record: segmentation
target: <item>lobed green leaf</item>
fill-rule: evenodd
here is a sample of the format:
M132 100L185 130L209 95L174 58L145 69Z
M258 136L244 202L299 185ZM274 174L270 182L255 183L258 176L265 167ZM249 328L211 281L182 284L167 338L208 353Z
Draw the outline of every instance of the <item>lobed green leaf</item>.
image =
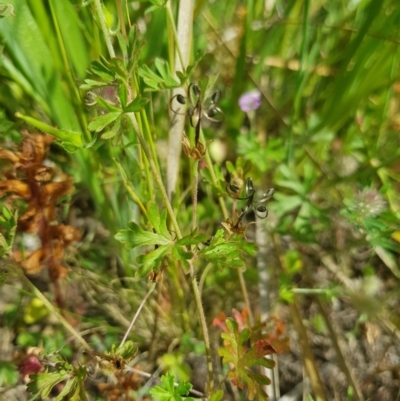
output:
M124 229L119 231L115 236L117 240L125 244L125 246L133 248L138 246L149 245L164 245L171 244L172 241L164 236L159 234L143 230L140 226L133 222L129 222L128 225L129 229Z

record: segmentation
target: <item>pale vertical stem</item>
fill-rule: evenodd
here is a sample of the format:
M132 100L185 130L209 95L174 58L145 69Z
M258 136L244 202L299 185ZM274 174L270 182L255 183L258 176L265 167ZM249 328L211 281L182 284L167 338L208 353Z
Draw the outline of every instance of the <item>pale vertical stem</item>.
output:
M270 315L270 278L267 261L268 255L268 235L262 222L262 220L256 218L256 243L259 249L257 255L257 266L259 279L258 283L259 289L261 321L266 321ZM263 368L263 372L271 381L272 385L268 386L264 388L270 400L275 401L280 398L279 382L278 359L275 355L266 358L274 360L276 364L273 370L269 369Z
M191 46L194 4L194 0L185 0L180 2L179 8L178 19L177 39L175 57L175 71L182 71L189 63ZM181 145L184 128L185 115L173 114L173 124L169 132L167 176L167 191L169 198L175 190L178 179L180 161L182 145ZM173 91L173 96L178 94L185 95L183 88L178 88Z

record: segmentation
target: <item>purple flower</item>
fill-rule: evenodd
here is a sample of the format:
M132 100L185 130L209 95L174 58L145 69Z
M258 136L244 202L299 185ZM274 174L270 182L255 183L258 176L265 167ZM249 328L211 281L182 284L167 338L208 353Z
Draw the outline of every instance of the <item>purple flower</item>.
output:
M255 89L245 93L240 97L239 102L238 102L240 107L243 112L247 112L258 109L260 107L261 103L261 94L259 90Z

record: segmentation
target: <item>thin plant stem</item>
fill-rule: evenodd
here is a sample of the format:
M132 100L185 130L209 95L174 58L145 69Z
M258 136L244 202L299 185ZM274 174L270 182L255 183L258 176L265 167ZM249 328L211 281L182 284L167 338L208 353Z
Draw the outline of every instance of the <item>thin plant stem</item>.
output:
M117 8L118 16L120 23L121 31L124 38L128 37L127 36L124 20L123 7L121 1L122 0L116 0L116 4Z
M194 296L200 319L200 323L202 330L206 356L207 362L207 367L209 383L209 390L213 391L214 387L214 381L212 361L211 354L211 347L207 324L204 311L199 288L192 263L190 263L190 270L191 280L193 291Z
M160 172L160 170L158 160L156 157L156 152L153 137L152 137L150 128L147 115L144 109L141 111L141 115L144 127L144 131L146 135L146 139L149 144L151 151L157 167Z
M174 228L178 239L182 239L182 235L169 199L160 174L151 152L144 138L139 126L138 122L134 113L127 113L127 114L131 121L143 150L147 158L155 180L160 190L163 201L171 220L172 225ZM213 372L211 356L211 349L206 320L197 281L192 263L189 263L190 267L190 273L192 286L202 329L205 346L206 350L207 364L210 388L214 388ZM106 26L104 16L101 7L100 0L94 0L96 12L101 24L102 31L105 37L106 43L111 57L115 57L115 53L111 42L111 38Z
M310 382L314 395L322 401L327 401L325 391L315 359L311 348L306 329L303 322L299 307L299 303L295 294L293 294L293 302L288 304L289 309L293 325L297 333L302 351L304 367L310 379ZM283 258L280 239L278 235L274 234L272 238L274 243L276 252L278 257L278 262L277 266L282 274L288 274Z
M237 269L238 278L240 283L244 301L248 310L250 322L254 322L254 318L252 313L251 306L249 299L247 288L244 278L243 273L240 269ZM217 178L216 178L212 161L207 150L205 157L206 163L210 173L211 179L214 185L218 184ZM228 213L223 196L221 194L218 198L219 202L224 218L224 220L228 219ZM200 130L200 137L202 142L205 143L205 139L202 130Z
M255 325L254 324L254 317L251 308L251 306L248 293L247 288L242 271L239 269L237 269L238 273L238 276L242 292L246 306L248 311L249 321L251 326Z
M211 179L213 184L217 186L218 182L214 171L213 163L210 156L208 150L205 155L205 160L210 173ZM218 199L224 219L225 220L227 219L229 215L222 195L218 195ZM206 143L204 135L202 129L200 129L200 138L203 143Z
M158 171L157 167L155 163L150 150L140 130L136 117L134 113L127 113L132 123L135 130L140 143L145 154L149 162L150 167L152 171L153 175L160 190L163 201L166 208L174 229L176 233L178 239L182 239L182 235L173 210L165 189L161 176Z
M259 249L257 255L258 282L259 294L259 303L260 307L261 321L267 321L270 315L271 309L270 305L271 303L270 299L271 281L270 269L268 265L268 241L271 241L262 222L263 221L256 217L256 243ZM266 358L268 358L275 361L275 366L273 370L262 367L262 372L271 380L272 384L271 386L264 386L264 390L271 400L279 400L280 395L278 360L277 355L271 355Z
M154 199L154 189L153 180L149 177L151 177L151 174L149 170L149 160L146 158L142 158L142 165L145 173L148 192L149 197L150 199ZM141 114L138 113L136 121L137 121L139 131L143 133L143 126L142 121ZM147 144L150 142L146 139L148 139L146 136L145 140ZM154 154L153 156L153 161L154 159ZM131 102L132 98L130 98ZM141 151L143 151L142 148Z
M114 159L114 161L121 175L125 188L127 191L131 196L133 200L139 207L143 214L147 217L147 212L145 208L140 199L136 193L133 187L128 181L126 174L120 163L118 162Z
M336 333L331 323L329 313L326 309L320 298L317 295L315 298L317 302L318 307L325 322L327 328L329 332L332 344L336 352L338 363L347 377L348 381L353 388L355 397L357 401L364 401L364 398L361 389L354 376L350 368L342 351L341 347L339 343L339 337Z
M193 200L192 205L193 209L192 220L192 228L194 231L197 226L197 213L198 193L198 184L199 174L198 167L199 169L199 164L198 160L194 160L194 175L193 180L194 178L193 185Z
M185 64L181 49L174 21L171 7L170 2L167 2L166 8L167 12L167 16L172 30L176 47L176 51L181 65L181 68L184 69L186 65Z
M90 352L94 351L90 346L76 330L72 326L52 304L41 292L23 273L21 267L16 264L12 263L8 263L7 267L11 269L13 273L17 275L18 279L22 281L27 287L31 289L35 297L37 297L49 311L52 315L56 316L58 320L65 328L86 351Z
M100 23L100 26L103 33L106 44L109 54L111 58L115 58L115 52L112 44L111 37L111 36L107 27L105 17L102 9L101 0L94 0L94 4L96 15Z
M165 188L149 148L148 147L140 130L136 119L134 113L127 113L130 118L135 130L136 130L137 136L149 162L152 172L160 190L164 204L170 217L178 239L182 239L182 235ZM211 349L209 336L204 311L202 304L201 297L194 270L193 264L189 262L190 270L190 274L192 287L197 308L199 315L206 351L207 365L210 386L211 390L214 387L213 372L211 356Z
M147 293L140 304L123 338L119 346L119 348L121 348L125 342L128 336L142 309L151 293L153 292L156 286L156 283L152 283Z

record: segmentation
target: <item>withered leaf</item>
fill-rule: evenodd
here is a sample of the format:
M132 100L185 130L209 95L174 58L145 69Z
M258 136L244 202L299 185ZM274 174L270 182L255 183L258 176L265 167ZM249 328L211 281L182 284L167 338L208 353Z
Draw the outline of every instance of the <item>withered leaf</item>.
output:
M204 145L199 141L193 148L191 148L189 139L188 138L185 133L183 135L182 142L182 146L185 154L189 157L195 160L201 160L205 154L206 153L206 149Z
M43 191L45 194L45 203L47 204L56 200L60 197L67 194L73 190L73 181L71 177L69 177L64 181L56 182L52 182L48 183L43 186Z
M44 248L40 248L30 254L26 259L21 262L21 265L25 271L29 274L35 274L41 271L44 267L44 263L45 253L43 249Z
M15 194L28 200L31 196L31 192L29 187L28 184L20 180L14 179L10 180L7 180L0 182L0 197L1 197L10 192Z

